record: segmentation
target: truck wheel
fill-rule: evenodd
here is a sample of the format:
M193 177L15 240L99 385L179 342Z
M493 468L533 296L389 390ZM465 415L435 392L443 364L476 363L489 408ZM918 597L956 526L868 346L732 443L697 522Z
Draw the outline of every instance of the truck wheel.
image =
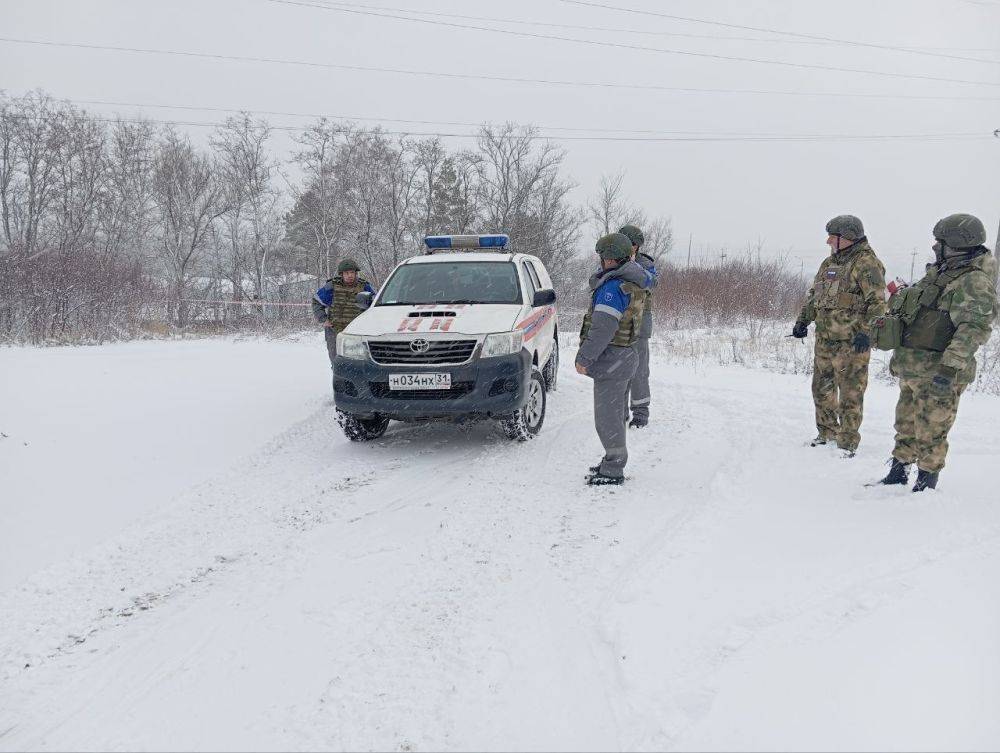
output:
M543 375L547 391L553 392L557 390L557 386L559 362L559 344L558 339L554 339L553 350L543 370Z
M528 386L528 395L524 406L515 413L501 419L500 424L507 437L519 441L524 441L532 438L537 435L541 428L544 420L546 404L546 396L545 381L539 368L533 367Z
M374 440L382 436L387 429L389 422L388 418L380 416L370 419L363 419L337 410L337 419L344 432L345 436L351 441L358 442Z

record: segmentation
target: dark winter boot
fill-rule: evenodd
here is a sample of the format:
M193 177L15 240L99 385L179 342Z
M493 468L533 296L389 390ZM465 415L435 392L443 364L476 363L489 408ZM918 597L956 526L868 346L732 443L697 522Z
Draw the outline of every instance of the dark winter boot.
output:
M822 436L818 436L810 442L810 446L814 447L826 445L830 440Z
M608 476L599 472L596 472L589 475L586 480L587 485L593 486L614 485L622 485L624 482L624 477Z
M879 483L885 485L904 485L908 483L909 464L906 464L892 457L891 462L891 467L887 475Z
M634 415L628 425L631 428L645 428L648 424L648 420L645 416Z
M915 483L912 489L913 492L921 492L928 488L932 489L936 489L939 474L936 472L928 472L918 468L918 475Z

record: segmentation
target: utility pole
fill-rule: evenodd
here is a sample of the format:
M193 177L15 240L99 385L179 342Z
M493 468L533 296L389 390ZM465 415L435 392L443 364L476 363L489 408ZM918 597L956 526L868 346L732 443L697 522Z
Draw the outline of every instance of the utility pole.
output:
M911 254L911 267L909 279L909 283L912 284L914 280L915 268L915 260L918 252L915 246Z
M689 235L689 240L687 252L687 258L686 267L689 268L691 259L691 250L693 237L693 233Z

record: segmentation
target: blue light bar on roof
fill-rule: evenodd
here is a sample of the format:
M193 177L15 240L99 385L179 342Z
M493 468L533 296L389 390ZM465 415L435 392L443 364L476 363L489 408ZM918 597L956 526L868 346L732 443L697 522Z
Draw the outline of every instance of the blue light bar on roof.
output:
M488 248L504 248L510 240L506 234L487 234L485 235L454 235L428 236L423 240L428 249L465 249Z

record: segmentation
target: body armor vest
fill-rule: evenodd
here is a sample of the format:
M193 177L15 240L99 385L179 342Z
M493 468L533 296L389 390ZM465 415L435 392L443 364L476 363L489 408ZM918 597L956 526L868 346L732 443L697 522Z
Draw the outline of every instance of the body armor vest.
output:
M900 345L904 347L940 352L946 350L956 331L948 311L938 309L938 303L946 287L975 268L970 263L956 269L942 271L932 267L920 282L899 292L890 299L888 316L899 319Z
M361 313L356 301L356 296L365 289L366 281L359 276L355 284L351 286L345 284L340 276L330 279L333 292L333 299L327 310L327 316L332 325L335 334L340 332Z
M860 313L866 310L865 298L860 293L860 288L851 280L853 267L862 256L862 252L851 255L841 263L830 264L824 271L824 278L814 285L814 305L817 310L846 310Z
M640 294L649 292L633 283L623 282L620 289L631 297L629 304L619 321L617 329L610 344L621 347L630 347L637 341L643 315L645 296ZM589 308L584 318L580 334L581 341L588 339L591 327L597 291L595 291Z

